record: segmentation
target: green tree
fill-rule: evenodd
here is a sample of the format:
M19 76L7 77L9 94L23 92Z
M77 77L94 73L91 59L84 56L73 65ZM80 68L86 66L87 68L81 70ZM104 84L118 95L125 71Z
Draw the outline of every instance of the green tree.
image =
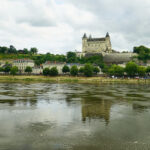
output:
M66 73L70 72L70 68L66 65L62 68L62 72L64 73Z
M23 50L24 54L28 54L29 52L27 48L24 48Z
M96 74L100 72L100 69L99 68L95 66L94 68L93 66L93 72Z
M80 67L79 69L79 73L82 73L80 74L84 73L84 67Z
M14 66L13 66L10 71L11 76L12 75L16 75L18 71L18 67Z
M76 65L75 65L71 67L70 73L73 77L74 76L78 75L78 69Z
M8 53L15 53L13 54L17 53L17 52L16 48L12 45L11 44L8 50Z
M131 61L127 63L125 69L126 72L128 76L133 77L137 74L138 70L138 65L134 62Z
M70 63L75 63L77 59L76 54L75 52L68 52L67 55L67 62Z
M93 66L90 64L86 64L84 67L84 75L87 77L91 77L93 74Z
M25 72L29 73L28 74L32 72L32 68L29 66L28 65L25 69Z
M105 63L102 69L102 72L107 74L109 69L109 68Z
M30 52L33 54L37 54L38 53L38 49L34 47L30 49Z
M146 72L149 73L150 73L150 66L149 66L146 68Z
M4 70L1 66L0 68L0 72L3 72Z
M146 68L142 66L138 66L138 71L137 69L138 75L142 77L146 75Z
M124 68L120 66L118 66L114 64L114 65L111 66L108 70L108 74L112 76L113 75L119 77L120 77L124 75Z
M9 73L11 69L11 66L10 65L6 65L4 69L4 70L5 73Z
M124 74L124 68L120 66L117 66L115 69L115 76L120 77L122 77Z
M50 69L48 68L44 68L43 71L43 75L48 76L50 73Z
M52 76L57 76L58 75L58 71L57 67L52 67L50 70L49 75Z

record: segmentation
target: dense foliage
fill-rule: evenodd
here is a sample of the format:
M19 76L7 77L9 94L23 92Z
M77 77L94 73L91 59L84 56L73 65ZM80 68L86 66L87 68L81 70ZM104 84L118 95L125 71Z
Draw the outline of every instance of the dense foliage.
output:
M150 60L150 48L148 48L144 46L138 46L140 47L135 47L133 48L133 52L138 54L138 59L143 61L146 62L148 60Z
M48 68L44 68L43 71L43 75L48 76L50 72L50 69Z
M87 77L91 77L93 74L93 66L90 64L86 64L84 67L84 75Z
M126 65L126 66L125 70L128 76L133 77L138 73L138 65L134 62L128 62Z
M65 73L69 73L70 72L70 68L66 65L62 68L62 72Z
M100 72L100 69L98 67L94 66L93 68L93 72L96 74Z
M28 74L32 72L32 68L29 66L27 66L25 70L25 72L29 73Z
M78 74L78 69L76 65L75 65L71 67L70 74L73 76L77 76Z
M124 68L120 66L118 66L114 64L114 65L111 66L108 70L108 74L112 76L114 75L115 76L119 77L124 75Z
M84 67L80 67L79 69L79 73L82 73L80 74L84 73Z
M3 54L37 54L38 53L38 49L34 47L29 50L26 48L25 48L22 50L18 50L12 45L9 46L11 47L0 46L0 53Z
M43 75L48 76L57 76L58 74L58 69L55 67L50 68L52 69L46 68L44 68L43 71Z
M49 72L49 75L52 76L57 76L58 74L58 69L56 67L52 67Z
M18 67L14 66L10 69L10 74L12 75L16 75L19 70L18 71Z

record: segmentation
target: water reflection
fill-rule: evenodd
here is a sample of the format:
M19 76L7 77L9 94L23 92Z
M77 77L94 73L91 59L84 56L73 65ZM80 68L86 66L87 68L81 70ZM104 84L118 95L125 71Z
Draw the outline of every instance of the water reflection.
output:
M89 99L83 99L82 102L82 120L85 121L88 119L89 120L98 118L100 119L104 119L107 125L109 122L110 117L110 113L111 105L112 105L110 101L104 100L95 100L94 98L94 101L91 97L91 99L87 98Z
M11 149L15 150L26 149L30 150L31 149L41 150L48 149L93 149L113 149L111 150L130 149L146 149L150 143L150 137L149 133L150 127L150 103L149 99L150 95L149 91L150 87L147 85L136 85L106 84L102 85L82 84L60 84L38 83L31 84L9 83L0 83L0 120L1 124L0 133L0 149Z

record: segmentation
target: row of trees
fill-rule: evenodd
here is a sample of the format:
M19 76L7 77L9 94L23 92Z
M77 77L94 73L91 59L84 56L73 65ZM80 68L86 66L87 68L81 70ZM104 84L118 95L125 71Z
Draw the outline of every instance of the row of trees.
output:
M74 65L70 68L66 65L62 68L62 72L65 74L69 73L70 74L73 76L77 76L80 72L80 74L84 74L85 76L90 77L94 74L96 74L101 71L100 70L97 66L90 65L92 64L86 64L85 66L81 67L78 69L79 68L75 65ZM47 68L46 67L43 71L43 75L48 76L56 76L58 75L58 71L56 67L52 67L51 69Z
M146 67L142 66L138 66L136 63L131 61L132 62L129 62L127 63L125 68L124 68L120 66L114 65L110 66L106 71L105 69L105 73L111 76L121 77L125 75L130 76L128 77L133 77L137 76L142 77L147 76L145 75L150 73L150 66Z
M4 68L0 67L0 72L5 72L6 74L10 73L12 75L16 75L19 71L18 67L14 66L13 67L10 65L5 65L5 67ZM32 68L29 66L28 65L25 69L25 72L29 74L32 72Z
M34 47L32 49L31 47L29 51L27 48L25 48L22 50L18 50L12 45L9 46L11 47L1 46L0 47L0 53L3 54L37 54L38 53L38 49Z
M55 54L57 55L51 54L50 53L34 56L33 55L33 60L34 60L36 65L39 65L46 62L47 61L55 61L60 62L75 63L85 64L88 63L95 64L101 67L103 67L103 59L102 55L93 56L85 57L77 57L75 52L68 52L66 56L65 55L61 55Z

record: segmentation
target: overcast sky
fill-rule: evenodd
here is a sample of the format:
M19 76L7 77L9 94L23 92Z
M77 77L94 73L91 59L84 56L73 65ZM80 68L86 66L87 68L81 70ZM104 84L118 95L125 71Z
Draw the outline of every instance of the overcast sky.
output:
M18 49L34 47L37 47L42 54L47 52L54 53L64 53L64 54L68 51L73 51L76 49L81 52L82 46L82 42L81 38L85 32L89 35L90 33L94 37L101 37L105 36L106 32L110 33L112 45L113 49L121 51L125 50L132 51L133 46L137 46L141 45L150 46L150 0L0 0L0 45L5 46L14 45Z

